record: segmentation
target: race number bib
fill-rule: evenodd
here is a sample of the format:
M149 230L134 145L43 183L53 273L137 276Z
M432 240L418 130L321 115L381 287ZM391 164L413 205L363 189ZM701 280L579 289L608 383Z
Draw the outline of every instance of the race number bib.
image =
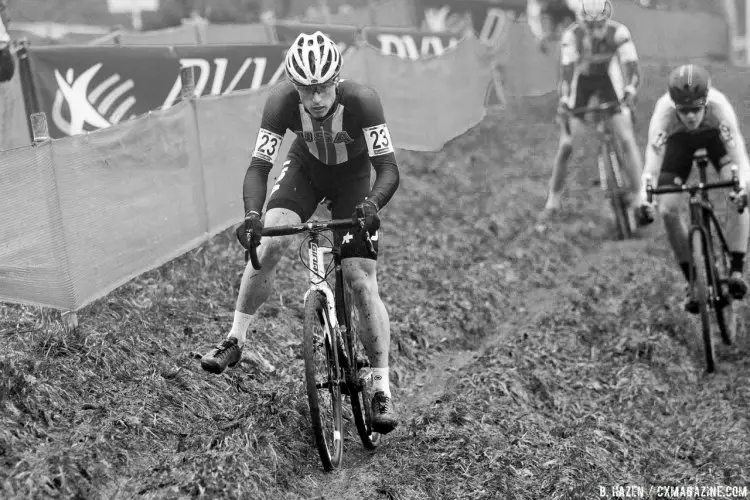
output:
M252 156L273 163L278 155L283 138L283 137L268 130L261 127L258 134L254 151Z
M394 150L386 123L371 127L365 128L363 130L370 158L371 157L395 152Z

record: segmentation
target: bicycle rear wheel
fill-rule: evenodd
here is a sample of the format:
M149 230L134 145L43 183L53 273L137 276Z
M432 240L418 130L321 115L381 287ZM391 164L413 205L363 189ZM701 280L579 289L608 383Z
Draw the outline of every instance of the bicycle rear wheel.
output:
M634 215L630 213L628 199L628 192L621 171L621 156L614 145L604 141L599 156L599 164L600 174L605 182L604 186L614 215L618 239L623 240L632 238L634 230Z
M314 440L324 468L327 472L341 465L343 452L343 431L341 380L341 371L339 367L337 337L332 331L325 296L319 292L311 292L305 302L305 313L303 327L303 353L305 364L306 386Z
M347 357L349 361L349 370L348 377L350 398L354 421L361 440L365 448L372 450L378 446L380 441L380 434L372 430L372 414L371 405L373 376L369 361L366 356L357 330L358 322L356 310L352 310L348 307L349 301L346 301L345 311L349 316L349 327L346 333L346 341Z
M722 238L718 235L722 234L714 218L708 218L708 233L712 243L714 270L713 274L714 308L718 327L724 344L732 345L736 336L738 325L738 314L736 310L737 302L733 300L728 290L727 280L730 274L730 257L723 244Z
M715 371L715 357L711 333L709 293L710 260L707 255L705 241L701 229L694 229L691 233L691 249L695 271L694 282L694 290L695 298L699 305L699 311L701 319L703 347L704 347L706 366L709 373Z

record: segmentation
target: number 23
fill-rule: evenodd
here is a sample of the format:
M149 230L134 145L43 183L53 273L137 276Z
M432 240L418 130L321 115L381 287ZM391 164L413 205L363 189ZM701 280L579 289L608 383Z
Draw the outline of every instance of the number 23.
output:
M379 149L382 147L388 147L389 143L387 133L387 129L383 128L379 130L374 130L370 131L370 136L373 140L373 149Z
M274 137L267 135L263 135L261 139L261 143L258 149L260 152L269 156L274 156L278 143L278 139Z

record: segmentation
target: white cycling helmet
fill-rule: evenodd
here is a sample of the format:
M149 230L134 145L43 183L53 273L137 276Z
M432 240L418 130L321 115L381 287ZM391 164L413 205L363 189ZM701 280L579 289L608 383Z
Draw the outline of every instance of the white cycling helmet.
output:
M611 0L581 0L578 15L580 20L586 23L602 23L612 18L613 8Z
M342 65L342 56L336 43L329 37L319 30L310 35L302 33L297 37L287 52L285 59L285 70L288 76L294 83L305 86L326 83L334 79L339 75Z

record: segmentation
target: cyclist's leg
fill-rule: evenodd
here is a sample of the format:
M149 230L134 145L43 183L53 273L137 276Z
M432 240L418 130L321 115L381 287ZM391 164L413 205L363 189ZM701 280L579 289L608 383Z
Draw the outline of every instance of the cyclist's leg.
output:
M581 120L582 116L569 117L570 133L566 128L563 117L560 121L560 137L557 151L554 162L552 175L549 182L548 195L545 207L546 212L559 209L562 192L564 188L567 171L568 163L573 151L574 138L578 136L583 127ZM569 107L574 108L579 108L587 105L593 93L594 89L589 80L578 76L573 78Z
M236 302L232 327L226 338L202 357L201 362L203 369L212 373L221 373L229 366L233 366L239 361L248 330L253 320L253 315L267 298L271 290L275 267L293 237L262 238L258 251L261 270L255 270L249 260L246 266L241 281L238 296ZM297 223L310 217L317 206L316 193L301 167L303 157L297 154L293 145L274 186L267 206L264 223L267 227Z
M314 213L320 200L323 196L314 186L303 166L305 155L299 153L295 144L283 166L273 187L267 204L264 222L265 227L293 224L308 220ZM253 314L267 298L271 290L275 267L293 240L295 236L281 236L270 238L263 238L257 250L261 270L256 270L248 260L242 279L236 305L236 311L246 314ZM233 332L243 336L245 332Z
M677 193L659 195L659 212L663 220L666 234L678 264L688 285L692 272L690 265L692 257L690 247L687 221L681 216L681 209L685 203L685 195ZM693 154L697 148L690 143L690 136L671 136L665 145L665 151L663 163L658 182L660 186L686 183L691 171ZM688 287L685 308L688 312L698 313L698 305L693 298L692 289Z
M727 215L726 228L726 238L731 257L730 264L730 275L728 283L730 293L736 298L744 298L748 288L743 276L744 268L744 262L750 235L750 210L746 209L740 214L733 206L729 206ZM708 140L706 147L709 157L713 165L720 166L727 153L718 131L715 131ZM727 165L717 169L721 178L725 180L731 180L732 176L731 168Z
M357 327L373 370L373 424L377 432L386 433L394 429L398 423L391 396L389 377L390 327L388 313L379 294L377 279L377 255L380 239L380 231L376 232L371 238L375 252L371 253L367 247L364 235L356 231L338 231L334 233L335 242L341 245L342 269L345 285L354 306L357 310L359 320ZM332 213L334 218L345 218L351 216L357 203L361 202L370 191L370 169L369 160L365 155L350 161L349 166L353 175L337 176L334 189L325 194L333 201Z

